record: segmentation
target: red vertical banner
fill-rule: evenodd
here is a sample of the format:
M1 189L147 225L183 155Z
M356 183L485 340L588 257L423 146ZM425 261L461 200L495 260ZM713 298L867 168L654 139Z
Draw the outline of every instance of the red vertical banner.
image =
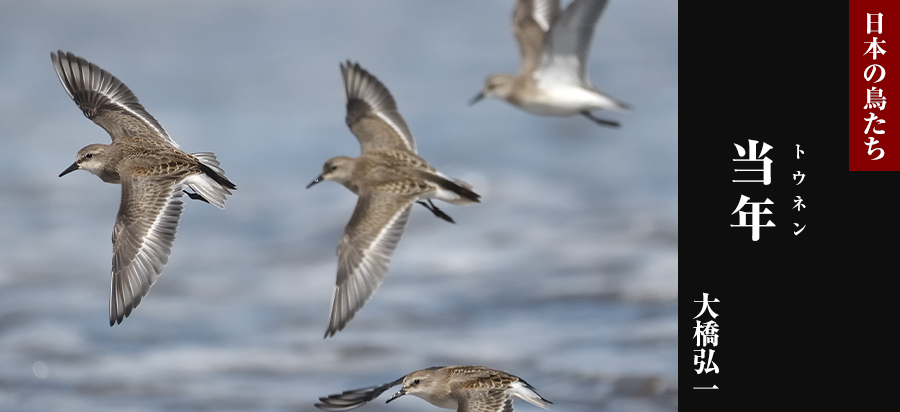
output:
M900 85L900 67L900 5L886 0L870 0L866 1L850 1L849 9L849 171L900 171Z

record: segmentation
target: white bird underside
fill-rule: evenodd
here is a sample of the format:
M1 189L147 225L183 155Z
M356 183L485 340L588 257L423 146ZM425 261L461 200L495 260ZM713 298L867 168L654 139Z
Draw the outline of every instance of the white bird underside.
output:
M619 111L626 110L616 100L595 91L575 85L563 85L558 83L552 87L540 90L540 95L528 101L524 101L520 104L521 108L531 113L546 116L554 116L565 117L580 114L585 111L600 109Z
M451 204L462 205L472 203L458 194L449 190L438 187L438 189L423 194L418 197L420 199L432 199L441 200Z

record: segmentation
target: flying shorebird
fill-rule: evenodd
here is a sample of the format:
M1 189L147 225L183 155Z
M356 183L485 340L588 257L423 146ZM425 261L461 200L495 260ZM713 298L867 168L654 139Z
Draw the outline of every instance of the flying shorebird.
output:
M582 115L599 124L618 127L618 122L595 117L590 111L597 109L621 111L628 110L628 105L596 90L586 75L590 48L594 27L608 0L575 0L563 12L560 8L558 0L518 0L513 16L513 33L519 45L521 57L519 75L496 74L487 78L483 90L470 101L471 106L487 96L503 100L536 115L566 117L576 115Z
M387 88L359 65L348 61L341 69L347 100L346 123L361 144L361 155L356 158L341 156L330 159L324 163L322 174L309 184L308 188L324 180L331 180L340 183L359 196L356 207L343 233L338 246L338 267L330 321L324 337L332 336L343 328L372 296L384 280L391 256L405 228L413 203L420 203L440 218L453 222L445 213L433 205L431 199L439 199L455 205L464 205L479 201L479 197L467 183L447 177L432 167L416 153L416 145L406 123L400 115L395 102ZM427 199L427 203L418 200Z
M107 131L112 139L112 144L91 144L79 150L75 162L61 173L60 177L79 169L87 170L105 182L122 184L122 197L112 236L113 253L109 311L110 326L122 322L148 293L167 263L182 208L181 193L224 209L226 198L236 186L225 177L214 154L209 152L189 154L180 150L155 119L144 108L129 88L118 79L96 65L72 54L59 51L51 54L52 63L65 90L87 117ZM184 191L189 186L193 193Z
M453 366L449 367L433 367L413 372L390 383L347 391L318 399L322 402L314 404L317 408L328 411L346 411L355 409L378 397L382 393L394 386L402 384L402 388L385 402L388 403L404 395L415 395L438 407L449 409L455 409L459 412L512 412L513 397L517 397L544 409L552 403L537 393L534 387L518 377L502 371L480 366Z

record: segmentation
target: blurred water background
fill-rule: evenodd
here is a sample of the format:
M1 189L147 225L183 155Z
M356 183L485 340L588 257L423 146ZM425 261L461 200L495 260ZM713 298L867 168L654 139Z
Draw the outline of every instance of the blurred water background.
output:
M634 106L632 113L599 115L622 122L622 129L604 128L586 119L535 117L494 99L467 107L488 74L517 71L518 51L509 27L514 1L135 1L0 2L0 411L311 411L318 396L386 382L413 370L435 365L478 364L505 370L529 380L557 411L672 411L678 409L677 348L677 2L669 0L611 0L595 32L589 75L598 88ZM83 116L58 82L48 55L59 48L82 56L122 79L186 152L214 151L238 189L224 211L200 202L187 202L168 266L148 296L123 324L110 328L107 319L112 229L121 189L82 171L58 178L83 145L110 141L106 133ZM323 341L336 269L335 246L357 198L335 182L304 189L332 155L358 156L360 146L344 124L344 95L338 64L347 59L359 62L388 86L416 138L421 156L446 174L469 181L484 201L468 208L437 204L459 223L452 226L417 206L382 287L343 332ZM370 412L437 410L412 396L384 406L385 396L365 408ZM518 400L516 411L538 410Z

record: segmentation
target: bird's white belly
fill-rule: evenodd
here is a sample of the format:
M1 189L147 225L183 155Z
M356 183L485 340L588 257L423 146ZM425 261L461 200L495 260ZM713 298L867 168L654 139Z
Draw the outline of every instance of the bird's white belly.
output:
M534 114L546 116L558 116L563 117L577 115L584 111L614 105L611 101L600 94L590 90L579 87L569 86L563 87L555 87L548 90L542 90L542 93L533 99L522 102L520 106L525 110Z
M419 199L432 199L441 200L452 204L457 202L461 197L456 193L439 187L436 189L419 195Z

